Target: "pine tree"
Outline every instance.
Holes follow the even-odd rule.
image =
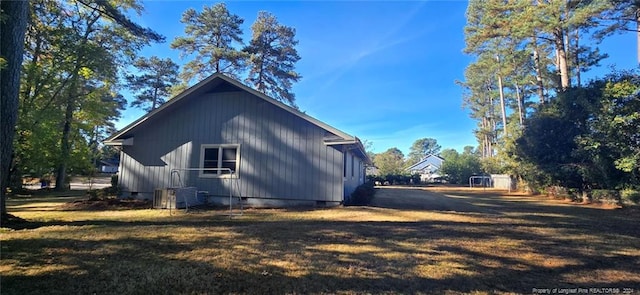
[[[176,38],[172,43],[170,48],[182,50],[182,57],[194,55],[194,59],[184,65],[182,79],[188,83],[194,78],[202,79],[214,73],[224,73],[236,78],[245,67],[246,53],[236,49],[235,45],[242,45],[242,31],[241,26],[244,20],[238,16],[230,13],[224,3],[218,3],[211,7],[205,6],[201,13],[191,8],[185,11],[182,16],[181,22],[186,24],[185,32],[186,36]]]
[[[250,69],[246,82],[262,92],[288,104],[295,107],[295,96],[291,91],[292,84],[298,81],[301,77],[295,70],[295,64],[300,58],[295,47],[298,42],[295,38],[295,29],[279,24],[275,16],[265,11],[258,12],[258,18],[252,26],[253,35],[250,44],[243,50],[249,55]]]
[[[24,1],[0,1],[0,46],[0,132],[0,215],[3,223],[7,216],[5,195],[8,184],[11,159],[13,151],[13,141],[18,110],[19,85],[21,65],[23,60],[24,40],[28,18],[28,2]]]
[[[436,155],[440,152],[441,146],[438,144],[436,139],[432,138],[422,138],[415,141],[410,148],[410,151],[408,155],[409,159],[407,164],[412,165],[418,162],[422,159],[429,155]]]
[[[126,78],[128,85],[136,94],[135,99],[131,104],[132,107],[139,107],[148,112],[153,110],[166,101],[164,100],[171,95],[171,87],[178,83],[178,65],[174,63],[171,59],[161,59],[155,56],[149,58],[142,57],[136,60],[134,65],[140,73],[136,75],[128,75]]]

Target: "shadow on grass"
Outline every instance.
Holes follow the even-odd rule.
[[[16,261],[15,267],[33,270],[27,274],[3,274],[2,294],[42,294],[97,293],[102,294],[147,293],[261,293],[379,293],[504,292],[530,293],[533,288],[590,286],[609,287],[640,287],[640,277],[636,274],[638,254],[623,252],[630,247],[637,249],[640,245],[639,239],[632,237],[565,238],[570,235],[594,234],[591,230],[563,227],[550,234],[546,232],[549,228],[539,224],[472,224],[465,222],[388,222],[296,221],[244,222],[215,220],[185,221],[170,222],[124,222],[102,221],[58,223],[50,224],[75,226],[92,225],[109,229],[115,236],[51,238],[34,237],[10,239],[2,242],[2,264]],[[579,283],[569,274],[583,274],[587,283]],[[151,237],[138,237],[135,233],[162,231]],[[64,236],[65,232],[52,230],[49,234]],[[225,231],[229,236],[217,236]],[[585,252],[585,247],[596,250]],[[90,232],[101,231],[94,227]]]
[[[2,272],[2,294],[63,294],[86,293],[108,294],[243,293],[255,294],[310,293],[487,293],[504,292],[531,293],[534,288],[639,288],[640,236],[637,229],[638,217],[622,215],[619,211],[580,207],[558,206],[490,197],[475,197],[450,203],[468,208],[487,206],[499,209],[499,213],[442,211],[449,218],[423,221],[361,221],[285,220],[276,218],[281,211],[262,210],[259,218],[230,220],[226,216],[198,214],[169,217],[156,221],[135,221],[93,220],[66,222],[60,221],[33,223],[38,231],[13,231],[2,238],[1,265],[12,271]],[[352,212],[384,211],[389,214],[408,213],[416,208],[390,209],[357,207]]]

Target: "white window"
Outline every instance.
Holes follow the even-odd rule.
[[[199,177],[227,177],[232,171],[235,175],[238,173],[240,154],[240,146],[237,144],[206,144],[201,145],[200,162],[200,168],[204,168],[200,172]]]

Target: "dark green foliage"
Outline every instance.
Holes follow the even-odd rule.
[[[395,148],[390,148],[386,151],[382,153],[376,154],[373,159],[374,164],[378,169],[380,175],[401,175],[404,170],[404,154],[399,149],[394,147]]]
[[[166,98],[170,97],[172,86],[178,84],[178,65],[168,58],[163,59],[153,56],[150,58],[140,57],[135,61],[134,65],[138,70],[139,73],[135,75],[126,75],[127,85],[136,93],[135,100],[131,102],[131,106],[141,108],[148,112],[153,110],[165,102]]]
[[[455,184],[468,184],[469,180],[471,176],[484,174],[482,170],[480,160],[476,155],[468,153],[459,154],[457,151],[450,149],[442,151],[441,156],[444,160],[442,167],[440,169],[441,174],[445,175],[445,179],[450,183]]]
[[[245,21],[237,15],[230,13],[225,3],[218,3],[210,7],[206,5],[200,13],[192,8],[185,11],[182,16],[181,22],[186,24],[184,37],[178,37],[171,43],[171,48],[181,50],[183,57],[194,55],[194,59],[184,65],[182,77],[185,82],[189,82],[194,78],[202,79],[214,73],[224,73],[235,78],[245,67],[246,54],[235,48],[235,44],[243,45],[241,24]]]
[[[420,175],[416,174],[412,175],[402,174],[387,174],[382,176],[368,176],[368,180],[374,182],[378,182],[383,185],[398,185],[419,184],[420,182]]]
[[[626,189],[624,189],[620,191],[620,193],[621,201],[626,204],[640,204],[640,190]]]
[[[640,83],[637,74],[627,74],[610,75],[606,79],[594,81],[584,88],[573,88],[561,94],[552,102],[541,107],[527,122],[527,127],[520,138],[516,140],[516,157],[521,164],[521,176],[532,186],[538,189],[550,186],[561,186],[581,192],[596,189],[618,189],[629,185],[638,187],[639,183],[638,175],[640,143],[638,132],[640,125],[640,116],[637,111],[640,106]]]
[[[438,144],[436,139],[432,138],[423,138],[415,141],[410,148],[408,163],[408,165],[412,165],[418,162],[429,155],[436,155],[440,152],[441,146]]]
[[[421,182],[421,178],[419,174],[414,174],[410,176],[411,183],[414,184],[420,184]]]
[[[295,72],[295,63],[301,59],[295,48],[298,42],[295,38],[295,29],[278,23],[277,18],[269,12],[263,11],[259,11],[257,20],[252,26],[253,35],[249,45],[242,50],[248,54],[250,71],[249,70],[248,77],[245,81],[256,89],[276,99],[295,107],[295,95],[291,92],[292,84],[298,81],[301,77],[299,73]]]
[[[120,112],[126,104],[126,100],[119,94],[121,70],[132,61],[135,52],[152,40],[162,40],[160,35],[136,25],[124,16],[132,12],[141,12],[141,5],[136,1],[114,2],[110,4],[105,1],[89,1],[79,3],[75,1],[39,1],[29,1],[31,19],[27,28],[24,59],[21,83],[19,116],[16,132],[13,173],[20,175],[40,176],[55,171],[57,190],[66,187],[67,174],[90,171],[94,166],[99,144],[114,128],[113,121],[120,116]]]
[[[345,202],[345,205],[350,206],[364,206],[369,205],[375,194],[374,181],[367,181],[356,188],[356,189]]]
[[[599,203],[615,205],[620,205],[621,203],[621,198],[620,193],[616,190],[592,190],[590,194],[590,201],[595,203]]]
[[[119,179],[118,174],[113,174],[111,177],[110,183],[111,181],[111,187],[118,187],[118,185]]]

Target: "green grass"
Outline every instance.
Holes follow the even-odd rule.
[[[64,211],[61,206],[78,196],[50,196],[9,199],[9,212],[30,221],[26,229],[1,229],[1,294],[219,294],[223,293],[282,294],[336,293],[340,294],[381,293],[431,294],[436,293],[531,293],[534,288],[576,288],[607,287],[640,289],[640,234],[637,227],[640,218],[626,210],[608,210],[601,208],[571,205],[539,198],[483,192],[450,191],[460,199],[465,199],[476,205],[489,207],[499,213],[494,214],[358,207],[309,210],[247,210],[244,215],[229,219],[224,211],[180,212],[172,216],[164,210]]]

